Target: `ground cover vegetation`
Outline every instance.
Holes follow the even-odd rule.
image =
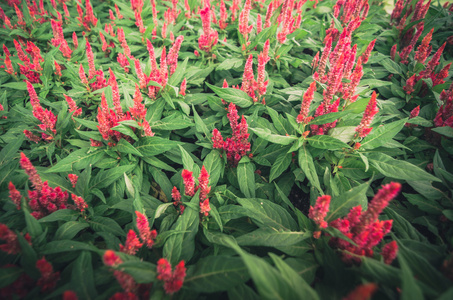
[[[451,65],[453,58],[453,4],[419,0],[396,0],[389,14],[380,0],[265,0],[79,1],[7,0],[0,3],[1,36],[0,79],[0,299],[430,299],[453,299],[453,159],[453,89]]]

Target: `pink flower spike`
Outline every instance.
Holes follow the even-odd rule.
[[[9,192],[9,196],[13,202],[16,206],[18,210],[20,210],[21,204],[22,195],[20,193],[16,188],[12,182],[10,181],[9,185],[8,186]]]
[[[198,188],[200,189],[200,193],[199,197],[200,201],[202,201],[206,199],[211,189],[212,188],[208,186],[209,182],[209,175],[204,166],[203,164],[198,180],[199,182]]]
[[[43,257],[43,258],[37,261],[36,263],[36,267],[39,271],[41,273],[41,277],[39,279],[37,283],[37,285],[41,287],[41,291],[44,292],[48,292],[54,289],[57,283],[57,282],[60,278],[60,272],[54,272],[53,269],[52,265]]]
[[[375,38],[374,40],[372,40],[365,51],[362,55],[362,63],[365,64],[367,63],[375,44],[376,40]]]
[[[180,87],[180,91],[179,94],[183,96],[184,96],[186,95],[186,91],[187,81],[185,77],[182,82]]]
[[[176,266],[174,271],[172,273],[171,265],[166,258],[161,258],[157,263],[157,279],[164,282],[164,289],[167,294],[172,294],[180,290],[183,284],[186,274],[186,270],[184,261],[182,261]]]
[[[20,165],[21,167],[25,172],[28,176],[30,181],[31,181],[33,186],[35,190],[41,190],[43,185],[42,181],[35,168],[31,163],[29,159],[27,158],[23,152],[21,152]]]
[[[77,208],[80,212],[84,212],[88,207],[88,205],[82,197],[79,197],[74,194],[72,194],[72,199],[74,202]]]
[[[313,220],[319,227],[320,228],[327,228],[328,224],[327,223],[324,219],[326,217],[329,210],[330,203],[331,199],[331,196],[327,195],[319,196],[314,207],[312,205],[310,208],[308,217]]]
[[[82,113],[82,109],[77,107],[77,106],[74,100],[70,97],[64,94],[65,100],[67,101],[69,108],[69,112],[73,112],[73,116],[76,117],[80,116]]]
[[[36,92],[32,84],[28,81],[26,81],[27,88],[30,98],[30,103],[34,108],[37,104],[38,106],[40,102]]]
[[[78,176],[75,174],[68,174],[68,177],[71,183],[73,188],[75,188],[78,180]]]
[[[120,119],[123,115],[123,113],[121,105],[119,91],[118,84],[116,80],[116,77],[110,67],[109,69],[109,73],[110,75],[108,83],[112,88],[113,100],[113,102],[116,113]]]
[[[384,263],[387,264],[391,264],[396,257],[397,256],[398,248],[396,241],[392,241],[384,246],[381,253],[384,259]]]
[[[194,196],[195,192],[195,184],[193,176],[193,172],[187,171],[189,170],[184,169],[182,172],[182,176],[185,189],[185,195],[189,196],[190,197]]]
[[[307,123],[311,120],[308,116],[310,106],[312,101],[314,97],[314,93],[316,90],[316,81],[313,81],[310,85],[309,87],[304,94],[302,102],[301,109],[296,121],[299,123]]]
[[[151,249],[157,236],[157,231],[155,230],[150,230],[148,219],[145,215],[137,211],[134,213],[136,213],[137,219],[136,218],[137,223],[137,227],[139,231],[140,235],[140,238],[144,244],[146,244],[147,247]]]
[[[369,103],[366,108],[361,122],[358,127],[356,127],[355,131],[357,132],[359,137],[363,138],[367,135],[368,135],[371,130],[369,127],[374,117],[379,111],[378,107],[377,109],[376,93],[374,90],[373,93],[369,102]]]
[[[85,71],[82,64],[80,64],[79,71],[79,76],[81,80],[82,84],[86,86],[88,90],[90,89],[88,81],[86,75]]]
[[[130,229],[127,235],[126,242],[124,246],[120,243],[120,252],[122,252],[131,255],[135,255],[136,253],[143,245],[139,240],[134,230]]]
[[[104,252],[103,259],[104,265],[111,267],[113,267],[117,266],[123,262],[119,256],[113,251],[112,250],[108,250]]]
[[[210,206],[209,201],[210,200],[206,198],[204,201],[200,201],[199,206],[200,204],[200,213],[206,217],[208,216],[211,209]]]
[[[368,226],[373,222],[377,220],[380,213],[381,213],[391,200],[395,198],[401,189],[401,184],[396,182],[391,182],[391,183],[384,185],[376,194],[369,204],[366,212],[361,215],[360,223],[356,225],[353,229],[353,231],[357,231],[361,228],[364,228]]]
[[[174,186],[172,190],[172,199],[177,202],[181,201],[181,195],[178,189]]]
[[[150,137],[154,136],[154,134],[151,129],[149,122],[145,120],[142,124],[145,136],[150,136]]]
[[[353,290],[345,297],[341,300],[362,300],[371,299],[372,296],[378,288],[378,285],[375,283],[366,283],[358,286]]]

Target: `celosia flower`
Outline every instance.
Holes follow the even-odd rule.
[[[119,19],[123,19],[123,18],[122,14],[121,14],[119,9],[117,5],[118,4],[115,4],[115,8],[116,14],[118,18]]]
[[[371,52],[374,47],[376,40],[375,38],[374,40],[372,40],[363,54],[361,55],[362,59],[362,63],[365,64],[367,63],[370,56]]]
[[[185,189],[185,195],[189,196],[190,197],[194,196],[195,192],[195,182],[193,176],[193,172],[187,171],[189,170],[184,169],[181,174],[182,176]]]
[[[4,224],[0,223],[0,240],[4,240],[4,243],[0,245],[0,251],[6,252],[8,254],[16,254],[20,253],[21,250],[20,245],[17,239],[17,234],[11,230]]]
[[[420,111],[420,105],[419,105],[413,109],[410,113],[409,119],[410,119],[414,118],[418,116]],[[404,126],[409,127],[415,127],[418,125],[410,124],[410,122],[408,122],[404,124],[406,125]]]
[[[320,228],[326,228],[328,225],[326,221],[324,219],[327,215],[328,212],[331,199],[331,196],[327,195],[325,195],[317,198],[315,206],[310,206],[309,214],[309,218],[313,220],[319,227]]]
[[[187,81],[185,77],[181,83],[180,90],[179,94],[183,96],[187,95],[186,94],[186,91]]]
[[[397,256],[398,248],[396,241],[392,241],[384,246],[381,252],[382,257],[383,256],[385,265],[386,264],[391,264],[396,257]]]
[[[24,130],[24,135],[31,141],[37,143],[41,140],[41,137],[34,134],[28,130]]]
[[[122,252],[131,255],[135,255],[136,253],[143,245],[139,240],[134,230],[130,229],[127,235],[126,242],[124,246],[120,243],[120,252]]]
[[[154,136],[154,134],[151,129],[150,124],[146,120],[142,122],[142,126],[145,134],[145,136],[150,136],[150,137]]]
[[[415,74],[414,74],[409,78],[407,79],[406,84],[403,88],[403,89],[408,95],[414,92],[414,87],[416,83],[417,83],[420,78],[420,76],[418,76]]]
[[[432,49],[432,48],[429,44],[432,38],[432,33],[433,35],[434,28],[432,28],[430,32],[424,37],[421,44],[417,49],[415,53],[415,60],[420,63],[423,64],[429,55]]]
[[[72,194],[72,199],[74,202],[77,208],[80,212],[84,212],[88,207],[88,205],[82,197],[79,197],[74,194]]]
[[[78,180],[78,176],[75,174],[68,174],[68,177],[71,183],[73,188],[75,188]]]
[[[34,189],[39,190],[41,189],[43,185],[42,181],[35,168],[31,163],[29,159],[27,158],[23,152],[21,152],[20,164],[22,169],[25,171],[29,178],[32,184]]]
[[[180,290],[183,284],[186,274],[186,270],[184,261],[181,261],[175,268],[173,272],[172,271],[171,265],[165,258],[161,258],[157,263],[157,279],[164,282],[164,289],[167,294],[172,294]]]
[[[73,99],[65,94],[63,94],[68,104],[69,108],[69,112],[72,112],[74,117],[77,117],[81,115],[82,113],[82,109],[77,107],[77,105]]]
[[[200,10],[200,17],[202,21],[203,30],[203,34],[200,35],[198,42],[199,48],[203,51],[209,53],[211,52],[213,47],[217,44],[218,40],[218,32],[215,30],[211,28],[211,11],[208,5],[204,9]]]
[[[111,300],[137,300],[139,299],[137,295],[135,293],[131,292],[118,292],[113,295],[113,296],[108,299]]]
[[[357,132],[359,137],[363,138],[369,134],[372,129],[373,128],[368,128],[371,123],[374,117],[379,111],[378,107],[377,109],[376,93],[374,90],[373,93],[369,102],[366,108],[360,124],[356,127],[355,131]]]
[[[116,80],[116,77],[110,67],[109,69],[109,73],[110,75],[108,83],[112,88],[113,100],[115,111],[119,118],[122,118],[123,114],[120,99],[118,84]]]
[[[200,201],[199,205],[200,207],[200,213],[206,217],[208,216],[211,209],[210,207],[209,200],[210,199],[205,199],[204,201]]]
[[[167,63],[170,69],[170,75],[172,75],[175,71],[177,67],[178,55],[181,45],[184,39],[184,36],[180,35],[181,36],[178,36],[173,45],[170,49],[167,58]]]
[[[308,117],[309,109],[312,101],[314,97],[314,93],[316,89],[316,83],[314,80],[310,85],[309,87],[304,94],[300,111],[296,121],[299,123],[304,123],[306,124],[312,119]]]
[[[444,49],[446,45],[446,42],[443,43],[443,44],[436,52],[428,63],[425,70],[419,73],[423,78],[427,78],[430,77],[433,72],[435,68],[439,63],[440,58]]]
[[[36,263],[36,267],[39,271],[41,274],[41,276],[37,283],[37,285],[41,287],[41,291],[44,292],[48,292],[54,289],[57,283],[57,282],[60,278],[60,272],[54,272],[53,269],[52,265],[43,257],[43,258],[37,261]]]
[[[198,183],[197,190],[200,189],[199,199],[202,201],[207,198],[207,196],[209,193],[212,187],[208,186],[209,182],[209,175],[204,166],[203,164],[198,180],[199,184]]]
[[[245,4],[241,13],[239,17],[239,32],[244,36],[244,40],[247,41],[248,39],[248,35],[251,31],[253,27],[253,25],[248,26],[250,12],[251,8],[251,0],[246,0]]]
[[[118,282],[121,286],[126,292],[135,292],[137,288],[137,285],[134,280],[132,276],[128,274],[118,270],[115,270],[113,273]],[[115,252],[111,250],[107,250],[104,254],[103,257],[103,261],[106,266],[112,267],[116,267],[122,263],[124,262],[121,259]]]
[[[135,92],[133,100],[134,101],[134,105],[131,109],[130,107],[130,112],[133,118],[134,118],[139,122],[141,122],[145,118],[147,111],[143,103],[142,104],[143,98],[139,88],[137,84],[136,84],[135,88]]]
[[[228,16],[226,8],[224,1],[225,0],[221,0],[220,5],[220,13],[219,26],[221,30],[225,29],[228,24],[229,23],[226,23]],[[186,1],[188,0],[184,0]]]
[[[345,297],[341,300],[366,300],[371,299],[371,297],[378,288],[378,285],[375,283],[367,283],[358,286]]]
[[[171,196],[172,194],[172,199],[176,202],[182,201],[181,200],[181,195],[178,189],[174,186],[172,190]]]
[[[20,209],[22,196],[11,181],[10,182],[8,186],[9,192],[9,196],[13,202],[16,206],[19,211]]]
[[[148,219],[146,216],[141,213],[137,211],[136,210],[137,222],[137,227],[139,231],[140,235],[140,238],[145,245],[149,248],[153,248],[152,247],[157,236],[157,231],[155,230],[150,230]]]
[[[77,294],[75,292],[71,290],[68,290],[64,292],[62,298],[63,296],[63,300],[78,300]]]

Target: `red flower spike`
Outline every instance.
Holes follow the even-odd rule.
[[[181,201],[181,195],[178,189],[174,186],[172,190],[171,196],[172,194],[172,199],[177,202]]]
[[[373,41],[371,41],[364,53],[362,55],[362,60],[363,64],[365,64],[367,63],[369,58],[371,54],[371,52],[374,47],[376,40],[375,38]]]
[[[171,48],[170,48],[167,59],[167,63],[170,69],[170,75],[172,75],[175,71],[177,67],[178,55],[181,45],[184,39],[184,36],[181,35],[176,38],[175,42]]]
[[[137,120],[140,123],[145,118],[147,111],[144,104],[142,103],[143,99],[142,95],[139,88],[137,84],[136,84],[135,88],[135,92],[133,100],[134,101],[134,105],[131,109],[130,107],[130,112],[133,118]]]
[[[122,118],[123,114],[120,99],[118,84],[116,80],[116,77],[110,67],[109,70],[110,77],[109,78],[108,85],[112,86],[113,102],[115,111],[119,118]]]
[[[31,163],[29,159],[27,158],[23,152],[21,152],[20,164],[22,169],[25,171],[33,185],[34,189],[38,190],[42,190],[43,185],[42,181],[35,168]]]
[[[420,71],[420,75],[424,78],[427,78],[431,76],[435,68],[439,63],[440,58],[444,49],[446,45],[446,42],[444,42],[444,43],[436,52],[428,63],[425,70],[421,72]]]
[[[218,32],[215,30],[211,28],[211,17],[212,15],[209,6],[206,6],[204,9],[200,10],[200,17],[202,21],[203,30],[203,34],[200,35],[198,42],[199,48],[204,51],[208,53],[210,53],[211,52],[213,47],[218,43]]]
[[[120,243],[120,252],[122,252],[131,255],[135,255],[136,253],[143,245],[139,240],[135,232],[131,229],[130,229],[127,235],[126,242],[124,246]]]
[[[392,241],[384,246],[381,253],[384,259],[384,263],[387,264],[391,264],[396,257],[397,256],[398,248],[396,241]]]
[[[444,79],[448,77],[450,67],[452,63],[450,63],[444,67],[438,74],[431,74],[431,77],[433,81],[433,86],[434,86],[445,83],[445,81]]]
[[[320,228],[326,228],[328,225],[326,221],[324,219],[327,215],[328,212],[331,199],[331,196],[327,195],[319,196],[314,207],[312,205],[310,208],[308,217],[313,220],[319,227]]]
[[[89,86],[88,79],[87,79],[85,71],[82,64],[80,64],[79,69],[79,77],[81,80],[82,84],[86,86],[88,90],[90,89]]]
[[[212,139],[213,143],[213,148],[216,149],[223,149],[224,145],[224,141],[222,136],[220,132],[215,128],[213,131],[213,135]]]
[[[371,297],[375,292],[378,288],[378,285],[375,283],[367,283],[358,286],[345,297],[341,300],[367,300],[371,299]]]
[[[76,174],[68,174],[68,179],[69,179],[71,183],[73,188],[75,188],[77,183],[78,177]]]
[[[193,176],[193,172],[187,171],[189,170],[184,169],[182,172],[182,176],[185,189],[185,195],[189,196],[190,197],[194,196],[195,192],[195,184]]]
[[[204,201],[200,201],[199,205],[200,207],[200,213],[206,217],[208,216],[211,209],[210,207],[209,200],[210,199],[205,199]]]
[[[37,261],[36,264],[36,268],[40,271],[41,275],[40,279],[38,280],[37,285],[41,287],[41,291],[44,292],[48,292],[54,289],[57,283],[57,282],[60,278],[60,272],[54,272],[53,269],[52,265],[43,257],[43,258]]]
[[[201,189],[200,190],[199,198],[201,202],[202,201],[206,199],[211,189],[211,188],[212,187],[208,186],[209,182],[209,175],[204,166],[203,164],[198,180],[199,182],[197,189]]]
[[[41,137],[34,134],[28,130],[24,130],[24,135],[31,141],[37,143],[40,141],[41,141]]]
[[[301,109],[296,121],[299,123],[307,123],[311,120],[308,116],[310,106],[312,101],[314,97],[314,93],[316,90],[316,83],[314,80],[310,85],[309,87],[304,94],[302,102]]]
[[[376,221],[379,215],[388,204],[391,200],[395,198],[401,189],[401,184],[396,182],[392,182],[383,186],[377,193],[371,201],[368,206],[367,212],[363,213],[359,223],[355,227],[354,225],[353,231],[357,232],[363,228],[370,225],[371,223]]]
[[[379,111],[378,107],[377,109],[376,93],[374,90],[373,93],[369,102],[369,103],[366,108],[360,124],[359,125],[355,130],[358,134],[359,137],[363,138],[367,135],[368,135],[371,130],[369,127],[374,117]]]
[[[397,45],[395,45],[397,44],[393,45],[390,52],[390,56],[392,60],[395,60],[396,50],[397,52]]]
[[[106,250],[103,256],[103,261],[106,266],[113,267],[117,266],[123,262],[119,256],[113,251],[111,250]]]
[[[64,94],[65,100],[67,101],[69,108],[69,112],[73,112],[73,116],[76,117],[80,116],[82,113],[82,109],[77,107],[77,106],[74,100],[70,97]]]
[[[113,295],[113,296],[108,299],[111,300],[137,300],[139,299],[137,295],[132,292],[118,292]]]
[[[152,247],[157,236],[157,231],[155,230],[150,230],[148,219],[146,216],[141,213],[137,211],[136,210],[137,222],[137,227],[139,231],[140,235],[140,238],[145,245],[149,248],[153,248]]]
[[[151,129],[150,124],[146,120],[142,122],[142,126],[144,131],[145,136],[150,136],[150,137],[154,136],[154,134]]]
[[[221,0],[220,5],[220,13],[219,26],[221,30],[225,29],[228,24],[226,21],[228,17],[227,11],[224,0]],[[184,0],[186,1],[188,0]]]
[[[88,205],[82,197],[79,197],[74,194],[72,194],[72,199],[74,202],[77,208],[80,212],[84,212],[88,207]]]
[[[64,292],[62,298],[63,296],[63,300],[78,300],[77,294],[74,291],[68,290]]]
[[[116,14],[118,18],[119,19],[123,19],[123,16],[122,16],[118,7],[116,3],[115,5],[115,8]]]
[[[415,60],[419,62],[420,63],[424,64],[432,49],[432,48],[429,44],[432,38],[432,33],[433,35],[434,28],[432,28],[430,32],[424,37],[421,44],[417,49],[415,53]]]
[[[180,87],[180,91],[179,94],[183,96],[184,96],[186,95],[186,91],[187,81],[185,77],[182,82]]]
[[[17,239],[17,234],[11,230],[4,224],[0,223],[0,240],[4,240],[4,243],[0,245],[0,251],[6,252],[8,254],[16,254],[20,253],[21,249],[20,245]]]
[[[18,210],[20,210],[21,204],[22,195],[20,193],[16,188],[12,182],[10,181],[9,185],[8,186],[9,192],[9,196],[13,202],[16,206]]]
[[[184,261],[182,261],[176,266],[174,271],[171,270],[171,264],[164,258],[160,258],[157,264],[157,279],[164,282],[164,289],[167,294],[172,294],[180,290],[183,284],[186,274],[186,270]]]

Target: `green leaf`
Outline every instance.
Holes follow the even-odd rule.
[[[452,138],[453,138],[453,128],[448,126],[446,126],[442,127],[432,128],[431,130],[447,137]]]
[[[194,115],[195,127],[197,131],[197,132],[204,133],[205,136],[209,136],[210,134],[208,128],[204,122],[200,117],[197,112],[194,106],[192,104],[192,110]]]
[[[29,213],[27,209],[24,209],[25,223],[26,221],[27,226],[27,230],[30,235],[33,239],[37,239],[42,233],[43,235],[43,230],[41,225],[36,218],[35,218]]]
[[[386,176],[397,179],[417,181],[435,181],[439,182],[441,180],[418,167],[408,162],[401,160],[397,160],[385,154],[381,153],[365,153],[370,163],[370,166],[374,167],[377,171]]]
[[[299,149],[299,153],[298,158],[299,165],[312,185],[316,188],[317,188],[320,193],[323,194],[323,192],[321,188],[319,180],[313,160],[313,159],[310,152],[306,146],[305,145]]]
[[[326,135],[317,135],[306,139],[308,142],[312,147],[320,149],[335,150],[341,150],[345,148],[347,149],[351,148],[349,145],[343,142],[336,138]]]
[[[237,243],[241,246],[261,246],[270,247],[291,246],[304,240],[311,237],[311,233],[307,232],[297,231],[276,231],[278,230],[260,228],[252,232],[243,235],[236,238]]]
[[[2,289],[10,285],[16,281],[19,277],[22,274],[23,270],[17,267],[11,266],[3,266],[0,270],[0,289]]]
[[[269,107],[266,107],[268,114],[271,116],[273,124],[277,130],[280,134],[289,134],[287,131],[283,122],[284,120],[287,121],[281,116],[279,116],[278,112]]]
[[[180,145],[178,145],[179,148],[181,153],[183,165],[184,169],[193,171],[194,167],[194,161],[188,152]]]
[[[59,226],[55,234],[54,240],[70,240],[74,238],[79,232],[86,228],[90,227],[89,224],[76,221],[69,221],[63,224],[64,225]]]
[[[10,82],[8,83],[2,84],[1,87],[5,88],[9,88],[19,90],[27,90],[27,86],[25,82]]]
[[[254,133],[263,139],[271,142],[276,144],[287,145],[299,139],[295,136],[285,136],[274,134],[267,128],[266,129],[260,128],[250,128]]]
[[[225,70],[230,70],[236,68],[238,68],[242,66],[244,62],[244,59],[236,58],[229,58],[231,59],[226,59],[216,67],[217,72],[218,71]]]
[[[45,171],[46,173],[69,172],[75,170],[83,169],[90,165],[94,164],[104,157],[105,151],[103,150],[96,150],[90,153],[88,149],[80,149],[73,152],[53,166]]]
[[[143,160],[147,163],[159,169],[168,170],[166,171],[176,172],[176,170],[172,167],[164,162],[155,157],[149,156],[151,157],[144,157]]]
[[[224,165],[223,161],[220,156],[219,151],[211,151],[206,157],[204,160],[203,165],[204,165],[206,170],[210,176],[209,177],[209,183],[211,187],[215,187],[221,175],[223,175]]]
[[[109,186],[121,177],[123,176],[123,174],[128,172],[135,168],[135,165],[128,165],[126,166],[120,166],[110,169],[106,171],[103,170],[99,171],[97,175],[92,180],[90,189],[101,189]]]
[[[91,253],[86,251],[82,251],[78,256],[77,260],[75,261],[72,269],[71,280],[71,285],[79,297],[85,299],[95,299],[97,295],[95,286],[95,282],[92,262]]]
[[[399,133],[404,126],[408,119],[407,118],[397,121],[374,128],[372,132],[362,140],[361,144],[361,148],[366,149],[373,149],[386,144],[388,141],[392,140],[395,135]]]
[[[137,143],[135,148],[141,152],[145,157],[148,156],[154,156],[165,152],[175,147],[177,143],[171,140],[166,139],[159,137],[154,136],[152,137],[147,137],[143,138]]]
[[[175,71],[171,76],[168,83],[170,85],[174,85],[172,86],[178,85],[182,82],[186,69],[189,57],[188,59],[188,57],[181,63],[179,63]]]
[[[135,134],[132,128],[128,126],[121,124],[120,124],[116,126],[111,128],[111,129],[119,132],[130,137],[136,141],[140,140],[139,139]]]
[[[120,225],[113,219],[105,217],[98,216],[96,216],[91,219],[92,220],[88,220],[89,225],[93,228],[94,231],[99,232],[109,232],[117,236],[124,236],[126,235]]]
[[[287,170],[291,163],[292,159],[292,153],[281,153],[277,158],[275,162],[272,166],[270,172],[269,178],[269,182],[271,182],[275,179],[279,177],[283,172]]]
[[[330,206],[326,221],[329,222],[338,218],[346,215],[349,213],[350,209],[358,205],[361,205],[363,210],[366,210],[368,201],[367,202],[366,192],[369,188],[370,182],[366,182],[347,191],[341,194],[340,196],[331,198]]]
[[[243,91],[238,89],[230,88],[223,88],[217,87],[208,83],[205,84],[212,90],[221,98],[228,102],[234,103],[236,105],[242,108],[246,108],[252,105],[253,103],[252,99]]]
[[[210,293],[226,291],[236,286],[249,280],[250,276],[248,274],[247,269],[240,258],[221,255],[217,256],[210,256],[201,259],[194,265],[190,267],[187,272],[187,275],[184,281],[184,287],[195,292],[206,293]]]
[[[24,139],[25,135],[21,135],[19,136],[14,138],[11,142],[6,144],[6,145],[0,152],[0,169],[11,161],[17,154],[17,153],[21,146]]]
[[[341,112],[334,112],[319,116],[315,118],[310,122],[307,124],[314,125],[320,125],[324,124],[331,123],[346,115],[350,113],[350,111],[343,111]]]
[[[40,219],[39,220],[40,223],[46,222],[63,221],[70,221],[74,219],[74,217],[80,215],[80,213],[79,212],[72,209],[61,209],[51,213],[51,214]]]
[[[59,240],[57,241],[52,241],[46,244],[43,251],[40,253],[45,255],[50,254],[65,253],[63,252],[75,251],[86,250],[90,251],[99,252],[99,251],[96,247],[91,245],[84,242],[80,242],[71,240]]]
[[[136,283],[143,284],[154,282],[156,278],[156,265],[149,262],[143,261],[127,261],[120,264],[116,269],[126,273],[132,276]]]
[[[397,63],[390,59],[385,59],[381,61],[380,60],[380,64],[388,71],[392,74],[402,74],[402,70],[398,63]]]
[[[250,198],[254,198],[255,196],[255,183],[254,168],[253,164],[249,161],[247,157],[246,156],[247,160],[241,159],[237,167],[237,173],[239,185],[241,191],[246,197]]]
[[[78,123],[86,127],[95,131],[98,131],[98,127],[99,125],[98,123],[93,121],[82,119],[74,117],[72,118]]]
[[[176,265],[180,260],[189,261],[193,256],[195,249],[195,237],[198,231],[199,219],[199,212],[188,206],[184,211],[184,213],[178,218],[176,222],[170,229],[181,232],[181,233],[170,236],[166,242],[163,249],[163,257],[166,257],[170,261],[172,265]],[[199,204],[198,193],[192,198],[191,203]]]
[[[267,229],[272,228],[270,229],[280,230],[293,231],[297,230],[297,224],[288,212],[283,207],[268,200],[262,199],[250,199],[238,198],[237,201],[240,204],[247,210],[247,215],[254,220],[257,225],[262,228]]]
[[[413,205],[416,205],[421,210],[431,214],[442,214],[442,210],[443,210],[442,206],[436,201],[432,199],[428,199],[418,194],[411,194],[403,193],[404,197]]]
[[[124,154],[131,154],[136,155],[140,157],[144,156],[126,140],[122,138],[117,144],[114,148],[120,152]]]

